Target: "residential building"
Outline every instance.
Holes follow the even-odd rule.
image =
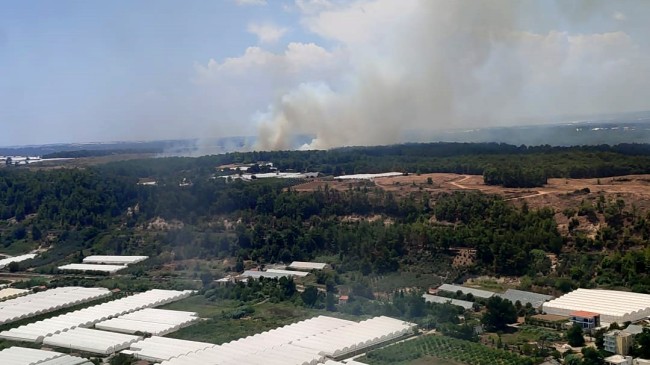
[[[607,332],[604,336],[604,350],[616,354],[626,356],[624,355],[628,355],[630,347],[631,347],[635,336],[622,330],[612,330],[614,331]]]
[[[595,328],[600,327],[600,314],[592,312],[584,311],[575,311],[570,314],[570,320],[573,324],[577,324],[581,326],[584,330],[590,330]]]

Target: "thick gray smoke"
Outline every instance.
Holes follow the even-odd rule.
[[[650,69],[644,57],[626,33],[614,31],[608,33],[585,35],[553,30],[537,33],[524,30],[519,23],[521,13],[533,14],[520,1],[379,0],[358,2],[343,9],[326,10],[306,17],[304,24],[315,33],[338,42],[346,49],[349,58],[338,79],[305,83],[281,97],[262,118],[259,131],[258,149],[287,149],[294,134],[311,133],[317,137],[305,148],[323,149],[337,146],[382,144],[398,142],[406,131],[451,129],[510,124],[531,116],[534,123],[552,115],[631,110],[648,107]]]

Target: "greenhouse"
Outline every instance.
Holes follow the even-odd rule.
[[[83,259],[83,264],[101,264],[124,265],[129,265],[144,261],[144,260],[148,259],[148,256],[116,256],[96,255],[92,255],[94,256],[89,256]]]
[[[0,324],[5,324],[14,322],[23,319],[62,309],[106,297],[110,296],[111,292],[107,289],[103,288],[61,287],[60,287],[27,295],[6,301],[0,302]]]
[[[30,291],[26,289],[6,288],[4,289],[0,289],[0,301],[4,301],[10,299],[29,294],[31,292]]]
[[[130,334],[134,334],[137,332],[147,333],[158,336],[162,336],[188,326],[199,320],[197,313],[193,312],[189,312],[168,310],[147,308],[115,318],[100,322],[95,325],[95,328],[105,330]]]
[[[126,297],[43,320],[0,332],[0,338],[17,341],[41,342],[47,337],[78,327],[90,327],[99,322],[146,308],[164,305],[190,296],[194,292],[189,290],[181,291],[156,289]]]
[[[427,294],[423,294],[423,297],[427,303],[428,302],[442,304],[448,303],[457,306],[459,306],[466,310],[472,309],[474,303],[469,301],[460,300],[444,297]]]
[[[438,290],[452,293],[456,293],[459,291],[466,295],[471,293],[474,297],[479,298],[487,299],[495,295],[496,293],[489,291],[461,286],[457,285],[447,284],[443,284],[438,287]]]
[[[56,352],[29,348],[17,347],[11,347],[0,351],[0,364],[5,365],[24,365],[28,364],[33,365],[93,365],[91,362],[83,358],[78,357]]]
[[[25,255],[21,255],[12,257],[8,257],[1,259],[0,260],[0,269],[2,269],[9,265],[10,263],[15,262],[19,263],[20,262],[35,258],[38,255],[34,254],[23,254]]]
[[[92,264],[85,264],[74,263],[57,267],[59,270],[68,271],[92,272],[94,271],[99,272],[103,272],[111,274],[115,273],[128,267],[125,265],[114,265]]]
[[[155,336],[153,336],[132,344],[128,349],[121,352],[128,355],[133,355],[135,358],[152,362],[159,362],[183,355],[186,355],[201,350],[218,346],[211,343],[198,342]]]
[[[59,333],[44,339],[43,343],[45,345],[104,355],[108,355],[127,348],[132,344],[142,339],[137,336],[91,329],[80,328],[76,328],[71,330]]]
[[[543,311],[548,314],[568,316],[573,312],[580,311],[586,311],[600,314],[600,319],[602,323],[610,324],[615,322],[621,324],[628,321],[633,322],[650,316],[650,295],[637,293],[611,290],[589,289],[578,289],[555,299],[543,304]]]
[[[244,338],[221,345],[197,351],[162,362],[163,365],[189,365],[200,364],[211,365],[286,364],[318,364],[326,361],[326,357],[338,357],[365,350],[375,345],[402,338],[412,334],[416,325],[387,317],[378,317],[363,321],[359,323],[325,316],[317,317]]]

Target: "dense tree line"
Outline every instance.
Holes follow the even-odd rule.
[[[324,188],[308,194],[292,191],[295,181],[274,179],[248,182],[213,179],[215,162],[243,162],[277,158],[281,161],[302,160],[321,167],[330,162],[345,164],[365,159],[374,165],[374,159],[398,162],[419,153],[433,163],[464,150],[471,158],[485,158],[479,152],[489,152],[500,158],[556,158],[558,153],[574,157],[583,155],[616,154],[617,158],[643,158],[648,149],[645,145],[570,148],[540,147],[532,148],[493,144],[431,144],[300,152],[281,152],[234,154],[193,159],[171,158],[118,162],[87,169],[35,170],[0,168],[0,245],[12,250],[56,243],[34,263],[43,270],[52,270],[48,265],[64,259],[77,260],[79,252],[148,254],[154,256],[151,262],[162,264],[174,259],[230,257],[262,263],[312,259],[319,255],[338,255],[341,271],[356,270],[364,274],[393,272],[421,260],[435,266],[451,256],[450,247],[476,248],[476,263],[467,269],[475,274],[526,275],[538,282],[552,280],[548,286],[564,291],[573,287],[560,279],[569,279],[583,286],[596,285],[627,286],[639,291],[650,292],[650,278],[645,269],[650,261],[647,250],[637,250],[650,235],[649,217],[638,214],[622,200],[586,199],[575,209],[563,212],[571,222],[569,234],[562,238],[556,226],[553,209],[516,208],[499,197],[470,192],[435,195],[421,191],[400,195],[367,185],[352,185],[345,191]],[[606,222],[592,238],[581,233],[578,218],[596,222],[601,216]],[[546,253],[562,254],[554,276],[549,277],[551,265]],[[160,217],[172,225],[164,229],[148,229],[152,221]],[[157,179],[157,186],[138,186],[139,176]],[[579,253],[588,251],[589,255],[563,253],[567,246]],[[192,181],[190,186],[178,186],[183,177]],[[378,220],[363,219],[373,215],[381,216]],[[558,166],[569,162],[556,161]]]

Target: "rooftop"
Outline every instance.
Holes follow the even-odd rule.
[[[600,314],[598,313],[586,311],[581,311],[575,311],[570,313],[571,316],[579,317],[584,318],[590,318],[600,316]]]

